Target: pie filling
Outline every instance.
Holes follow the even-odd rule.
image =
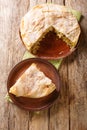
[[[43,37],[41,41],[40,39],[40,42],[35,45],[32,49],[31,53],[32,53],[38,56],[39,57],[43,57],[43,58],[47,57],[51,58],[49,57],[56,57],[54,58],[64,56],[66,54],[70,51],[71,47],[70,45],[65,42],[67,40],[68,41],[67,38],[65,38],[62,36],[61,35],[62,38],[59,38],[59,35],[58,37],[56,32],[52,30],[53,31],[49,31],[44,37],[44,39]],[[66,40],[62,40],[63,38]],[[68,42],[69,44],[70,42],[71,41]]]

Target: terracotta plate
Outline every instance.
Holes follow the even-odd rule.
[[[29,59],[22,61],[15,66],[11,71],[8,77],[7,85],[7,89],[10,97],[14,103],[18,106],[27,110],[40,110],[50,107],[57,98],[59,93],[60,85],[60,81],[58,72],[53,65],[48,62],[45,60],[38,58],[32,58],[30,59]],[[55,90],[50,94],[47,96],[40,98],[31,98],[21,97],[17,97],[14,95],[9,93],[9,91],[10,87],[14,84],[21,75],[32,63],[38,64],[37,65],[40,69],[42,71],[46,74],[45,75],[52,79],[52,80],[55,84],[56,86],[56,90]]]

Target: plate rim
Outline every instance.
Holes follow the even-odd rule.
[[[39,58],[29,58],[24,60],[23,60],[16,64],[11,70],[8,76],[7,83],[7,90],[10,97],[16,106],[18,106],[23,109],[27,110],[36,111],[45,109],[51,107],[49,106],[53,106],[52,105],[56,100],[58,97],[58,95],[55,100],[52,101],[52,103],[46,103],[48,104],[44,106],[44,105],[38,108],[37,107],[33,108],[30,107],[26,108],[22,106],[24,105],[20,105],[19,101],[18,103],[17,100],[14,99],[10,96],[9,91],[9,80],[13,73],[15,69],[18,69],[16,68],[22,64],[27,63],[25,62],[29,62],[33,60],[35,61],[39,61],[52,67],[52,70],[53,68],[58,79],[58,83],[59,89],[58,87],[57,93],[59,96],[60,84],[60,78],[58,70],[49,62],[47,60]],[[46,98],[48,96],[47,94]],[[52,92],[53,93],[55,90]],[[49,95],[50,95],[50,94],[49,93]],[[42,98],[43,98],[43,97],[42,96]]]

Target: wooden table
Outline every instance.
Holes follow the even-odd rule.
[[[85,0],[29,0],[0,0],[0,130],[87,130],[87,1]],[[80,23],[81,23],[82,33],[80,40],[80,43],[78,48],[73,54],[66,58],[65,58],[63,63],[59,71],[61,77],[62,83],[61,92],[60,90],[60,95],[56,103],[48,110],[41,111],[39,114],[34,113],[36,112],[31,112],[23,110],[19,108],[13,104],[8,102],[4,98],[7,92],[6,84],[8,75],[13,66],[19,62],[22,58],[25,49],[21,42],[19,35],[19,27],[20,21],[22,17],[30,8],[38,3],[45,3],[48,2],[52,2],[57,4],[66,5],[73,8],[74,9],[80,10],[83,16]]]

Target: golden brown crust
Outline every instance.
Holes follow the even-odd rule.
[[[67,7],[59,5],[53,4],[41,4],[43,5],[38,5],[34,7],[22,18],[20,28],[21,36],[24,43],[26,47],[29,51],[35,46],[50,29],[54,28],[58,36],[60,37],[68,44],[73,48],[77,44],[80,33],[80,28],[77,20],[73,15],[68,9]]]
[[[33,63],[19,78],[14,85],[10,88],[9,93],[11,93],[17,96],[18,97],[20,96],[25,97],[38,98],[46,96],[53,92],[56,88],[55,84],[52,82],[52,80],[47,77],[43,72],[38,69],[35,63]]]

